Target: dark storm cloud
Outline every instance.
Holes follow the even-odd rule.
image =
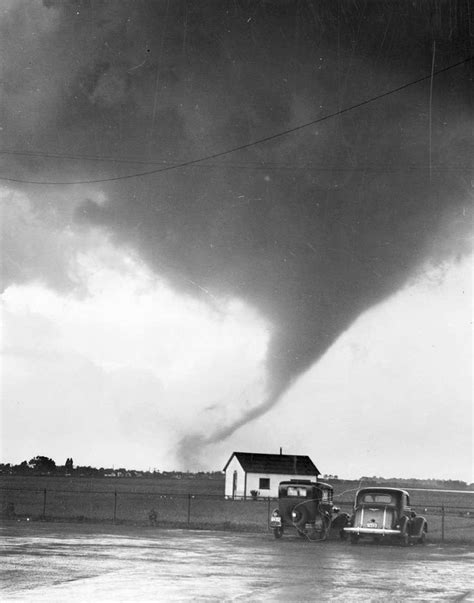
[[[134,245],[144,259],[176,288],[197,295],[239,296],[260,309],[274,325],[267,363],[269,382],[267,399],[232,425],[225,425],[207,437],[207,441],[218,440],[271,407],[297,376],[312,365],[362,311],[396,291],[422,262],[443,260],[466,252],[472,194],[470,178],[472,99],[469,94],[473,74],[468,63],[433,79],[431,108],[429,81],[332,120],[203,165],[152,176],[101,185],[110,203],[84,202],[75,219],[106,229],[118,244]],[[436,69],[472,55],[466,1],[399,2],[185,2],[48,2],[15,5],[3,24],[7,41],[6,102],[3,119],[5,147],[81,156],[177,162],[219,152],[305,123],[430,73],[434,47]],[[11,156],[1,174],[55,180],[108,178],[143,170],[144,165],[92,161],[60,162],[45,158]]]

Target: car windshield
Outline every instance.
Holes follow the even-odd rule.
[[[361,496],[360,502],[365,503],[391,504],[395,503],[395,498],[391,494],[383,493],[377,493],[367,493]]]

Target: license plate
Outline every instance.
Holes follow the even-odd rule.
[[[377,528],[378,526],[379,525],[375,522],[368,522],[367,525],[368,528]]]
[[[281,527],[281,518],[277,517],[273,518],[271,518],[270,522],[271,526],[277,527]]]

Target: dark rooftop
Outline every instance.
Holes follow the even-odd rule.
[[[234,452],[224,468],[224,472],[234,456],[236,457],[246,472],[259,473],[299,475],[318,476],[320,472],[308,456],[279,454],[269,454],[238,452]]]

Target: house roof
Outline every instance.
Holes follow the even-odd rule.
[[[225,466],[224,472],[235,455],[245,472],[256,473],[282,474],[293,475],[302,475],[315,476],[320,475],[320,472],[308,456],[296,455],[272,454],[268,454],[241,452],[234,452]]]

